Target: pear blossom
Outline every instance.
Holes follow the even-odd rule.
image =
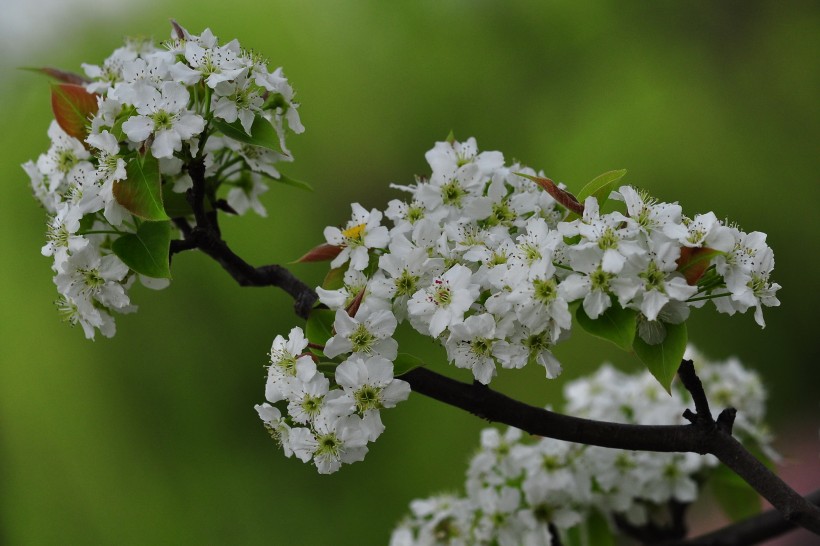
[[[397,320],[391,311],[385,309],[375,310],[366,307],[360,309],[356,317],[350,317],[343,308],[336,311],[334,326],[335,335],[329,339],[323,351],[327,357],[332,358],[344,353],[362,354],[380,356],[392,361],[396,358],[398,346],[396,340],[391,337],[397,326]]]
[[[145,87],[135,101],[138,116],[131,117],[122,125],[122,129],[132,142],[142,142],[152,135],[151,152],[155,158],[169,157],[182,149],[182,142],[204,131],[205,122],[202,117],[188,110],[189,92],[184,86],[176,82],[164,82],[160,89]]]
[[[456,264],[441,275],[434,278],[428,287],[418,290],[408,302],[408,311],[412,322],[415,318],[415,327],[428,331],[431,336],[436,337],[451,325],[463,321],[464,314],[475,301],[479,294],[479,286],[471,282],[471,270],[463,265]]]
[[[331,262],[331,267],[335,268],[340,266],[349,260],[351,268],[359,271],[364,270],[368,263],[369,257],[368,250],[375,248],[386,248],[389,242],[388,231],[386,227],[380,225],[382,213],[374,208],[369,212],[356,202],[351,205],[352,211],[352,218],[343,230],[339,228],[331,226],[325,228],[324,235],[328,244],[342,247],[341,253]]]

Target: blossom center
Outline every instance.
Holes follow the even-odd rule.
[[[365,385],[355,392],[354,398],[357,410],[360,414],[372,409],[380,409],[382,408],[380,397],[381,388],[369,385]]]
[[[416,285],[419,277],[412,275],[408,270],[403,270],[400,276],[395,280],[396,292],[398,296],[413,294],[416,290]]]
[[[364,324],[359,324],[350,337],[351,343],[355,352],[363,352],[370,353],[373,344],[376,340],[375,336],[370,332],[369,332]]]
[[[342,231],[342,235],[343,235],[346,241],[349,246],[360,246],[363,242],[363,234],[367,224],[363,223],[356,225],[352,226]]]
[[[445,205],[459,206],[462,198],[466,193],[458,181],[454,179],[442,186],[441,190],[442,200]]]
[[[598,241],[598,245],[600,249],[605,251],[618,248],[618,238],[617,236],[611,227],[607,227],[601,235]]]
[[[170,130],[173,126],[174,116],[162,109],[160,109],[151,116],[151,120],[153,121],[154,125],[154,132],[157,132],[165,130]]]
[[[554,279],[537,279],[533,281],[534,294],[534,298],[543,304],[546,305],[554,301],[557,296],[557,286]]]

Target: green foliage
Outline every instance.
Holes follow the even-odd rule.
[[[608,200],[611,192],[622,178],[626,175],[627,171],[625,169],[609,171],[598,176],[584,186],[577,195],[578,201],[583,204],[587,197],[591,196],[595,197],[601,209]],[[568,221],[578,218],[578,214],[571,212],[566,219]]]
[[[171,278],[169,263],[169,252],[171,236],[171,221],[161,221],[157,222],[141,222],[135,234],[127,234],[120,237],[113,242],[112,249],[121,260],[133,270],[148,277],[163,278]]]
[[[328,309],[322,309],[314,308],[307,320],[305,328],[305,334],[309,342],[312,344],[324,346],[333,335],[333,325],[335,318],[335,311]]]
[[[265,148],[279,153],[283,153],[278,135],[270,122],[257,114],[252,125],[250,135],[245,131],[240,121],[238,120],[232,123],[228,123],[222,120],[214,118],[211,122],[212,125],[225,136],[244,143]]]
[[[413,355],[406,353],[399,353],[394,362],[394,376],[399,376],[412,370],[419,367],[424,366],[423,360]]]
[[[137,156],[129,160],[126,168],[127,176],[125,180],[115,182],[113,186],[113,194],[118,203],[136,216],[149,221],[160,221],[169,219],[163,207],[161,181],[158,161],[150,153],[146,153],[144,157]]]
[[[613,302],[611,306],[604,313],[594,320],[589,317],[584,310],[582,305],[578,305],[575,315],[579,325],[591,334],[612,342],[621,348],[627,351],[631,349],[636,336],[637,312],[630,309],[623,309],[617,302]]]
[[[299,180],[294,179],[286,175],[280,173],[280,177],[272,180],[275,180],[283,184],[295,187],[303,190],[312,192],[314,190],[312,186],[306,182]]]
[[[679,367],[685,351],[688,337],[686,323],[676,324],[663,323],[666,329],[666,337],[658,344],[650,345],[639,336],[635,337],[633,347],[636,354],[652,374],[669,393],[671,385]]]
[[[324,279],[321,286],[327,290],[338,290],[344,286],[344,275],[347,270],[347,266],[342,266],[342,267],[330,269]]]

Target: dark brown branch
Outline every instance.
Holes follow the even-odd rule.
[[[275,264],[256,267],[249,264],[231,250],[221,237],[216,219],[216,210],[209,214],[205,209],[204,203],[205,197],[204,162],[200,157],[189,162],[188,170],[193,182],[192,188],[187,191],[187,197],[193,211],[197,226],[193,227],[183,218],[175,218],[174,222],[185,238],[181,241],[173,241],[170,250],[171,255],[184,250],[199,249],[219,263],[240,286],[249,286],[260,287],[273,286],[281,288],[294,299],[294,311],[300,317],[306,319],[317,298],[316,293],[284,267]]]
[[[786,521],[778,510],[772,509],[762,513],[701,536],[679,541],[665,542],[661,546],[746,546],[758,543],[779,536],[796,528],[795,524]],[[820,506],[820,489],[804,497],[806,501],[816,506]]]
[[[658,426],[621,424],[596,421],[559,414],[519,402],[478,383],[467,384],[442,376],[423,367],[413,369],[402,376],[411,386],[412,390],[467,411],[487,420],[507,424],[535,435],[590,445],[630,450],[669,452],[691,452],[714,455],[740,476],[782,513],[785,519],[820,534],[820,509],[806,501],[766,467],[729,434],[704,420],[696,419],[696,424]]]

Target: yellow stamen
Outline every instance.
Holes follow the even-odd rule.
[[[348,228],[342,231],[342,235],[347,239],[354,239],[356,240],[361,239],[362,234],[367,224],[362,224],[356,225]]]

